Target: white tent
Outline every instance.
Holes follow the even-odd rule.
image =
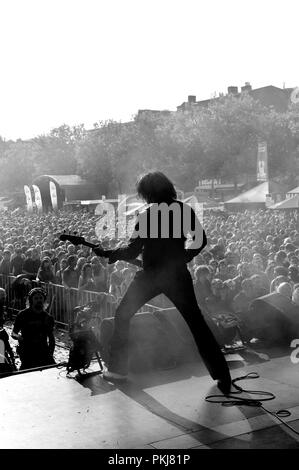
[[[280,202],[269,207],[271,209],[283,210],[288,209],[298,209],[299,207],[299,194],[295,195],[297,196],[290,197]]]
[[[224,203],[226,209],[233,210],[255,209],[259,208],[263,208],[267,207],[268,197],[270,194],[277,195],[285,195],[285,189],[284,185],[279,184],[274,181],[265,181],[232,199]]]
[[[267,194],[269,194],[269,182],[267,181],[265,182],[264,182],[228,201],[224,204],[232,204],[253,203],[265,203]]]
[[[299,186],[287,192],[287,198],[289,198],[295,196],[299,194]]]

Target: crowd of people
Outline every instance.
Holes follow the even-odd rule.
[[[94,255],[91,249],[85,246],[75,246],[68,241],[61,241],[59,237],[65,229],[73,233],[79,233],[91,243],[99,243],[95,233],[95,229],[98,218],[87,212],[64,212],[44,214],[29,214],[25,212],[18,211],[14,213],[4,212],[1,217],[0,234],[0,275],[34,279],[43,283],[49,283],[61,285],[68,289],[72,288],[110,294],[111,301],[118,302],[136,270],[134,266],[120,261],[114,265],[108,265],[105,259],[101,259]],[[118,242],[107,234],[100,242],[105,246],[113,247]]]
[[[204,225],[208,235],[209,247],[197,256],[192,268],[194,277],[198,301],[203,310],[213,313],[221,309],[239,314],[246,313],[252,300],[270,293],[276,291],[286,296],[299,306],[299,234],[296,213],[280,213],[260,210],[260,211],[209,216],[205,221]]]
[[[276,291],[299,308],[299,230],[296,212],[287,213],[268,210],[233,212],[204,213],[203,226],[207,235],[208,243],[204,250],[191,261],[188,266],[193,278],[198,304],[206,317],[225,312],[246,320],[252,300]],[[43,214],[30,214],[24,211],[7,212],[1,213],[0,234],[0,275],[21,277],[60,285],[68,289],[72,288],[105,293],[116,306],[123,295],[138,268],[124,261],[108,264],[106,259],[95,256],[91,248],[81,245],[75,246],[68,241],[60,241],[59,236],[65,230],[80,233],[85,239],[94,244],[101,243],[106,248],[113,248],[120,242],[109,235],[108,231],[100,240],[96,232],[97,216],[88,211],[62,212]],[[170,306],[164,298],[155,298],[151,303],[157,306]]]

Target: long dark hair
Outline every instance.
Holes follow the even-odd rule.
[[[42,271],[47,271],[52,272],[53,270],[53,268],[51,260],[49,257],[46,257],[42,259],[39,270]],[[47,263],[49,264],[46,270],[45,264]]]
[[[174,186],[167,176],[165,176],[162,172],[156,171],[152,171],[140,177],[136,183],[136,187],[138,195],[148,203],[155,203],[170,202],[178,197]]]
[[[85,281],[86,283],[87,277],[87,271],[89,268],[91,272],[91,276],[93,277],[92,266],[90,263],[85,263],[82,267],[81,271],[81,275],[84,283]]]

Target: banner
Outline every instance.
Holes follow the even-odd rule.
[[[24,190],[26,198],[27,211],[32,212],[33,210],[33,204],[31,192],[30,187],[26,185],[24,185]]]
[[[260,142],[258,143],[257,164],[257,181],[268,181],[268,161],[267,146],[267,142]]]
[[[54,182],[50,181],[49,183],[50,189],[50,193],[52,205],[52,208],[55,210],[57,210],[58,206],[57,191],[57,190],[56,186]]]
[[[35,185],[32,185],[34,192],[35,198],[35,202],[37,209],[38,212],[42,212],[42,202],[41,193],[39,187]]]

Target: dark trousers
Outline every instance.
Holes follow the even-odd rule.
[[[109,366],[109,371],[126,375],[128,372],[128,344],[130,321],[131,317],[147,302],[154,297],[162,293],[168,297],[183,316],[193,335],[199,352],[210,374],[213,379],[230,379],[230,373],[224,356],[219,346],[204,319],[196,301],[191,275],[187,268],[184,266],[179,269],[167,269],[156,271],[141,271],[137,272],[134,278],[116,311],[115,316],[114,331],[111,342]]]

